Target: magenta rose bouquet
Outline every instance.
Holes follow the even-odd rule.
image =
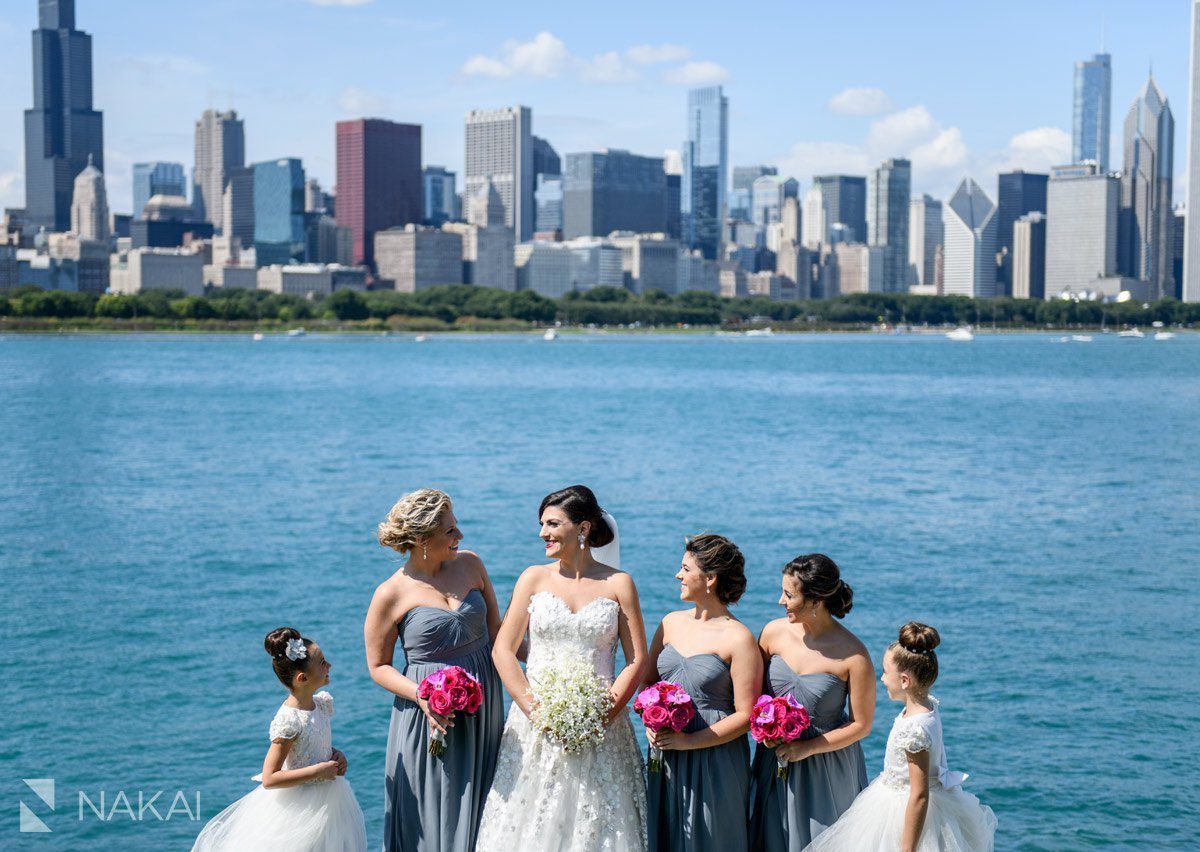
[[[641,717],[646,728],[653,731],[669,730],[680,733],[695,716],[695,708],[691,696],[678,684],[665,681],[661,681],[639,692],[634,702],[633,708]],[[661,750],[651,747],[649,754],[648,769],[652,772],[661,772]]]
[[[806,708],[790,694],[782,697],[763,695],[758,698],[751,713],[750,733],[757,743],[774,743],[771,747],[799,740],[812,723]],[[788,771],[788,764],[782,757],[777,755],[777,777],[784,778]]]
[[[474,714],[484,702],[482,688],[478,680],[459,666],[451,666],[439,670],[425,677],[418,685],[417,697],[426,701],[433,712],[442,716],[449,716],[455,712]],[[429,740],[428,753],[439,758],[445,751],[445,734],[441,731],[435,731]]]

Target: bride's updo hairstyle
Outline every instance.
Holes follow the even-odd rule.
[[[302,672],[306,672],[311,659],[312,640],[301,635],[299,631],[291,627],[279,627],[267,634],[264,641],[265,650],[271,656],[275,673],[281,682],[291,691],[295,676]],[[286,656],[289,640],[300,640],[304,646],[307,655],[303,658],[294,660]]]
[[[888,650],[892,655],[892,661],[898,671],[908,673],[914,680],[920,689],[927,690],[938,678],[938,661],[935,650],[940,643],[940,636],[937,630],[930,626],[913,621],[906,624],[899,629],[898,640],[890,645]]]
[[[387,517],[378,527],[378,541],[382,546],[391,548],[403,554],[415,549],[421,541],[437,529],[441,515],[451,508],[451,500],[446,493],[433,489],[419,489],[403,496],[392,508]]]
[[[739,548],[731,541],[723,536],[707,533],[685,539],[685,551],[692,554],[699,568],[707,574],[715,576],[716,580],[714,592],[720,602],[727,605],[738,602],[746,587],[746,579],[744,573],[744,558]]]
[[[830,614],[840,619],[845,617],[852,610],[853,600],[852,588],[840,578],[840,570],[833,560],[822,554],[808,554],[796,557],[783,567],[783,574],[795,578],[799,584],[802,596],[808,600],[818,600],[824,603]]]
[[[539,521],[547,508],[552,507],[561,509],[574,524],[589,522],[591,526],[586,541],[589,547],[601,547],[613,541],[613,533],[602,517],[602,510],[591,490],[584,485],[575,485],[549,494],[542,500],[538,514]]]

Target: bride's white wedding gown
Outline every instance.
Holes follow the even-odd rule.
[[[642,760],[627,710],[610,725],[600,746],[569,755],[534,727],[515,703],[509,712],[501,744],[495,778],[485,806],[477,844],[477,852],[591,852],[598,850],[640,852],[645,849],[645,785]],[[582,657],[591,661],[599,678],[613,682],[620,605],[607,598],[596,598],[576,613],[555,594],[543,591],[532,596],[529,608],[529,653],[526,671],[533,673],[566,657]]]

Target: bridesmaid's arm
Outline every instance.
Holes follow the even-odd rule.
[[[735,641],[730,662],[730,671],[734,689],[734,712],[711,726],[692,733],[669,734],[666,743],[658,746],[678,750],[690,750],[719,746],[745,736],[749,728],[751,712],[758,695],[762,677],[762,662],[758,645],[750,631],[746,629]]]
[[[526,570],[517,581],[510,603],[493,645],[492,656],[497,671],[514,702],[526,716],[531,716],[532,699],[529,693],[529,683],[519,661],[518,653],[524,644],[524,638],[528,625],[530,600],[534,592],[535,576],[532,568]]]
[[[393,664],[394,649],[397,639],[396,620],[393,616],[396,608],[398,594],[392,589],[381,585],[374,594],[364,622],[364,637],[368,670],[373,681],[386,690],[409,701],[417,702],[417,684],[400,672]]]
[[[616,583],[617,601],[620,607],[618,630],[626,665],[614,682],[610,691],[613,699],[613,704],[609,717],[609,724],[621,713],[643,679],[648,665],[644,624],[636,587],[629,574],[618,574],[614,579]]]
[[[875,709],[875,673],[869,657],[865,651],[850,658],[848,687],[852,720],[846,724],[817,737],[780,746],[778,752],[790,761],[801,760],[813,755],[840,750],[865,738],[871,731]]]
[[[641,687],[646,688],[658,682],[658,673],[657,660],[664,647],[665,618],[658,627],[652,640],[643,676],[641,680]]]

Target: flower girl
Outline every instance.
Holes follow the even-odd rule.
[[[330,666],[317,644],[289,626],[268,633],[263,644],[273,660],[274,672],[290,692],[269,726],[270,745],[262,768],[261,785],[214,817],[200,833],[192,851],[275,850],[291,852],[361,852],[366,849],[364,817],[345,775],[347,765],[345,756],[331,745],[332,698],[328,692],[316,690],[328,683]]]
[[[891,699],[904,702],[904,710],[897,716],[887,742],[883,772],[861,793],[836,823],[818,836],[805,850],[896,850],[902,852],[992,852],[997,821],[992,811],[960,787],[968,775],[947,770],[938,701],[928,693],[939,673],[935,649],[941,640],[936,629],[911,621],[900,629],[898,641],[891,644],[884,655],[882,681]]]

